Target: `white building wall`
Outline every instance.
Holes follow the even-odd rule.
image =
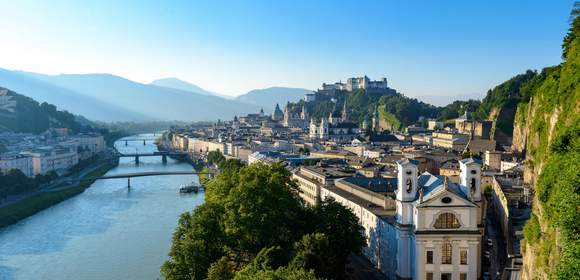
[[[10,156],[6,156],[0,157],[0,170],[3,172],[13,169],[17,169],[21,171],[25,175],[29,177],[34,176],[32,160],[32,157],[28,156],[20,155],[12,155]]]
[[[69,151],[65,152],[53,150],[46,153],[31,153],[32,157],[33,167],[33,174],[36,175],[42,174],[43,175],[51,171],[65,170],[70,168],[79,163],[78,155],[76,151]]]

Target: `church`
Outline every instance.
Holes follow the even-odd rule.
[[[308,127],[308,122],[310,118],[308,112],[306,108],[307,107],[303,105],[300,113],[291,112],[289,104],[287,104],[285,108],[283,117],[282,122],[283,126],[289,128],[294,128],[307,129]]]
[[[397,177],[382,186],[388,188],[378,192],[373,188],[372,181],[356,184],[352,178],[338,179],[334,186],[320,186],[320,199],[331,197],[338,202],[350,208],[360,221],[367,239],[367,245],[362,252],[388,279],[455,280],[480,279],[481,274],[481,242],[483,230],[483,205],[481,186],[481,164],[470,158],[460,161],[460,184],[451,183],[446,177],[428,173],[418,174],[418,163],[413,160],[404,159],[397,162]]]
[[[347,143],[359,136],[360,132],[358,125],[349,121],[345,104],[341,115],[336,111],[331,112],[328,118],[322,118],[318,124],[311,118],[309,129],[309,137],[312,139],[331,141],[338,143]]]

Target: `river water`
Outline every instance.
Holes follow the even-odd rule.
[[[100,280],[129,279],[160,279],[159,268],[167,258],[172,236],[180,214],[191,210],[204,201],[203,193],[183,195],[178,193],[179,186],[198,179],[195,175],[175,175],[131,178],[131,189],[127,189],[127,179],[98,180],[83,193],[21,221],[17,224],[0,229],[0,279],[96,279]],[[192,170],[190,165],[169,159],[167,164],[163,164],[160,157],[142,157],[138,166],[132,158],[121,158],[119,166],[110,170],[107,174],[113,174],[148,171],[161,171]],[[121,153],[152,152],[158,150],[151,140],[144,147],[143,142],[129,142],[127,147],[123,141],[117,141],[116,145]],[[131,136],[152,138],[153,134]]]

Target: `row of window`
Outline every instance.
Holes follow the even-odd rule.
[[[452,264],[452,254],[453,254],[452,250],[452,246],[450,242],[446,242],[442,245],[441,260],[441,264]],[[460,253],[460,264],[462,265],[466,265],[467,263],[467,250],[461,248]],[[433,264],[434,262],[433,251],[431,250],[427,250],[426,253],[426,264]]]
[[[452,278],[452,273],[441,273],[441,275],[440,279],[443,280],[451,280]],[[426,275],[426,280],[433,280],[434,278],[434,273],[432,272],[427,272]],[[467,273],[460,273],[460,280],[467,280]]]

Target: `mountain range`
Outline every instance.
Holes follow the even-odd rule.
[[[312,91],[307,89],[299,88],[277,87],[271,87],[269,88],[252,90],[245,94],[236,97],[236,100],[262,107],[264,110],[269,112],[271,110],[278,104],[283,108],[287,102],[295,102],[300,100],[304,95],[308,93],[312,93]]]
[[[149,84],[140,83],[110,74],[72,74],[50,75],[29,72],[0,69],[0,86],[20,93],[41,102],[47,102],[75,114],[84,116],[91,120],[110,122],[111,121],[141,121],[164,120],[199,121],[208,121],[233,118],[233,116],[257,112],[263,107],[267,113],[272,110],[276,102],[282,103],[299,100],[308,89],[272,88],[255,91],[251,91],[236,98],[229,98],[175,78],[167,78],[154,81]]]

